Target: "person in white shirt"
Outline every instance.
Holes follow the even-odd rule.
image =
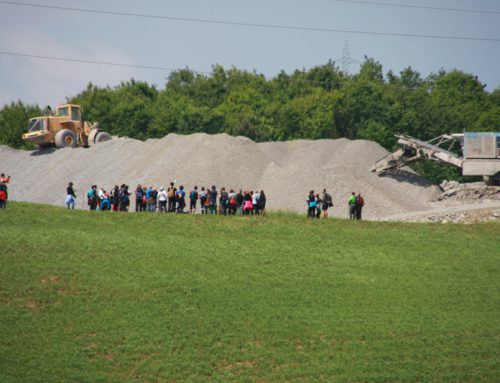
[[[160,214],[161,212],[165,212],[167,211],[166,208],[168,196],[167,193],[163,187],[162,187],[158,193],[159,208]]]
[[[252,196],[252,200],[253,210],[255,215],[259,215],[259,206],[260,198],[260,194],[257,189],[253,194]]]

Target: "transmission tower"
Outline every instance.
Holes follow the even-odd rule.
[[[342,64],[342,70],[345,74],[349,75],[350,73],[350,65],[354,63],[359,63],[359,61],[354,59],[350,56],[349,44],[349,40],[347,39],[346,39],[344,45],[342,58],[341,62]]]

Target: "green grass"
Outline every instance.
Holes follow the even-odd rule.
[[[500,381],[500,224],[450,225],[307,220],[300,216],[279,213],[260,218],[132,214],[72,211],[41,205],[11,203],[0,215],[0,382],[283,382],[461,382]]]

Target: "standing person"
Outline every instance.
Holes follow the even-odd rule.
[[[3,179],[1,180],[0,181],[0,208],[1,208],[5,209],[6,207],[8,196],[8,189],[7,184]]]
[[[142,209],[143,204],[143,200],[144,192],[142,186],[139,184],[136,189],[135,192],[135,212],[143,211],[143,207]]]
[[[229,215],[234,215],[236,214],[237,206],[237,202],[235,190],[231,189],[228,195],[228,207]]]
[[[189,198],[190,196],[190,214],[192,214],[196,212],[196,203],[199,197],[197,189],[199,188],[196,186],[194,186],[194,189],[190,191]]]
[[[96,185],[92,185],[91,189],[87,192],[88,202],[88,204],[90,208],[90,210],[96,210],[97,206],[98,199],[97,192],[97,187]]]
[[[174,186],[174,182],[170,182],[170,185],[168,189],[167,188],[168,202],[168,211],[170,212],[174,212],[175,210],[176,205],[175,201],[176,195],[176,189]]]
[[[146,212],[147,206],[147,201],[146,197],[147,187],[145,186],[144,185],[142,189],[143,191],[142,205],[141,207],[143,212]]]
[[[315,195],[316,199],[316,213],[315,217],[318,219],[320,218],[321,214],[321,210],[322,202],[323,202],[320,197],[319,193],[318,193]]]
[[[254,213],[255,215],[259,215],[260,207],[260,194],[258,191],[258,189],[257,188],[254,194],[253,192],[252,198],[252,202]]]
[[[314,194],[314,190],[311,190],[306,201],[308,205],[308,218],[313,218],[315,217],[316,207],[316,198]]]
[[[185,204],[185,191],[183,186],[181,185],[179,188],[178,192],[177,190],[177,202],[178,204],[177,209],[177,213],[182,213],[184,212]]]
[[[210,214],[217,214],[217,195],[218,195],[215,184],[213,185],[209,194],[209,202]]]
[[[65,204],[66,204],[68,209],[74,209],[76,200],[76,197],[72,182],[69,182],[66,195]]]
[[[98,202],[100,205],[100,203],[105,197],[104,189],[102,187],[98,189]]]
[[[263,190],[261,190],[260,193],[259,206],[259,210],[261,215],[265,215],[266,200],[266,196]]]
[[[150,208],[151,212],[156,212],[157,206],[158,194],[158,190],[155,186],[155,188],[153,188],[150,194]]]
[[[206,203],[208,196],[207,197],[207,192],[205,191],[205,187],[202,187],[199,196],[201,208],[201,214],[207,214],[208,212],[207,208],[206,207]]]
[[[237,195],[236,194],[237,206],[237,212],[240,216],[241,215],[243,214],[243,210],[244,196],[241,189],[239,189],[239,191]]]
[[[152,201],[151,194],[153,191],[152,185],[148,185],[150,186],[146,189],[145,195],[146,203],[146,211],[149,212],[151,211]]]
[[[120,195],[120,211],[124,212],[128,211],[128,207],[130,204],[130,200],[129,196],[130,194],[128,190],[128,185],[121,184]]]
[[[358,193],[356,197],[356,218],[357,220],[361,220],[362,218],[362,211],[364,204],[364,200],[359,192]]]
[[[352,192],[350,197],[348,201],[349,215],[349,219],[353,220],[356,219],[356,197],[355,192]]]
[[[323,190],[322,200],[323,202],[322,203],[323,219],[327,219],[328,217],[328,209],[333,206],[332,198],[330,194],[328,193],[327,192],[325,187]]]
[[[243,194],[244,201],[243,204],[243,213],[244,215],[248,215],[253,214],[252,196],[250,192],[245,191]]]
[[[174,212],[177,204],[177,188],[174,187],[174,183],[172,182],[170,182],[170,190],[171,191],[167,192],[168,196],[168,211],[173,212]]]
[[[227,215],[228,201],[228,194],[226,191],[225,187],[222,187],[220,191],[220,198],[219,203],[220,201],[221,214],[226,215]]]
[[[160,213],[168,211],[167,210],[167,205],[168,195],[164,188],[162,186],[158,194],[159,211]]]
[[[112,192],[112,199],[111,197],[112,209],[113,211],[117,212],[119,211],[120,201],[120,191],[118,186],[116,184]]]

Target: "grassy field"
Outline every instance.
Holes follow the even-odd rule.
[[[329,382],[500,382],[500,224],[450,225],[330,221],[311,221],[297,215],[275,214],[262,218],[186,216],[72,211],[41,205],[14,203],[0,213],[0,383],[11,382]]]

